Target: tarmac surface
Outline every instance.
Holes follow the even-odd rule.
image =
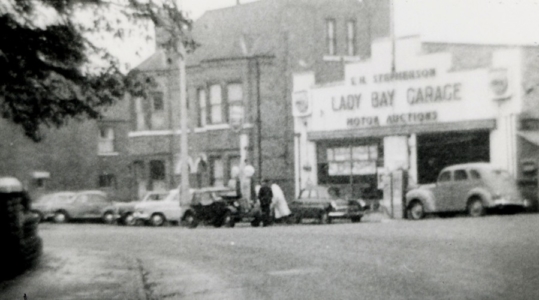
[[[14,279],[0,284],[0,299],[34,299],[506,299],[539,299],[539,239],[537,233],[539,214],[518,214],[514,215],[496,215],[479,218],[456,217],[427,219],[421,221],[389,220],[382,215],[369,215],[362,223],[339,222],[327,225],[305,224],[254,228],[242,223],[235,228],[204,227],[189,229],[173,226],[159,228],[110,226],[98,224],[42,224],[39,231],[44,241],[44,256],[37,267]]]

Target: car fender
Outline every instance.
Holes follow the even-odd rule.
[[[415,200],[420,200],[423,205],[425,213],[426,212],[433,212],[436,210],[435,199],[434,195],[431,190],[418,188],[420,189],[414,189],[410,191],[406,194],[406,201],[405,206],[408,207],[408,206],[411,202]]]
[[[475,196],[479,197],[483,202],[483,205],[487,206],[491,206],[493,204],[492,201],[492,195],[485,189],[481,187],[477,187],[472,189],[467,193],[466,198],[466,204],[469,204],[467,203],[469,199]]]

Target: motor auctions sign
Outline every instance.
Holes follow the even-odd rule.
[[[363,84],[353,84],[349,82],[342,86],[320,87],[312,90],[312,99],[313,129],[318,131],[387,126],[392,126],[487,119],[496,117],[497,108],[489,94],[489,71],[481,69],[461,72],[442,73],[428,70],[404,72],[393,74],[382,74],[371,76],[372,80],[361,80],[366,76],[358,76],[357,82],[363,82]]]

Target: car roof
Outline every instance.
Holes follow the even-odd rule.
[[[102,191],[98,190],[81,190],[83,191],[74,192],[77,194],[96,194],[105,195],[106,197],[106,193]]]
[[[8,193],[13,192],[21,192],[23,191],[23,187],[21,182],[16,178],[12,177],[0,177],[0,192],[4,192]]]
[[[191,191],[195,193],[210,192],[219,192],[223,191],[227,192],[231,191],[235,191],[236,190],[226,187],[203,187],[205,188],[195,189]]]
[[[481,162],[477,162],[473,163],[469,163],[452,165],[444,168],[442,171],[450,171],[458,169],[472,169],[470,168],[479,169],[498,169],[493,165],[489,163]]]

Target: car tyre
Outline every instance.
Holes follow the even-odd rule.
[[[53,219],[54,223],[60,224],[62,223],[66,223],[68,221],[68,217],[66,213],[62,211],[59,211],[55,213]]]
[[[319,224],[323,225],[331,223],[331,218],[330,220],[329,215],[327,211],[323,211],[320,213],[319,220]]]
[[[416,200],[411,203],[408,209],[408,218],[412,220],[419,220],[425,217],[425,213],[423,204],[419,201]]]
[[[187,212],[184,217],[183,220],[184,227],[185,226],[189,228],[196,228],[198,225],[198,221],[195,215],[191,212]]]
[[[165,217],[161,214],[159,213],[155,213],[157,214],[153,214],[150,219],[150,224],[155,227],[159,227],[164,225],[166,221]]]
[[[134,215],[133,213],[129,213],[125,215],[123,219],[123,224],[127,226],[133,226],[137,225],[137,220]]]
[[[115,221],[114,213],[112,212],[105,212],[103,215],[102,219],[104,223],[109,225],[114,223]]]
[[[257,217],[255,217],[255,219],[251,221],[251,226],[254,227],[259,227],[261,222],[259,218]]]
[[[479,198],[475,197],[471,199],[470,200],[467,207],[468,216],[473,217],[479,217],[484,215],[485,213],[485,209],[482,200]]]
[[[351,220],[352,223],[359,223],[361,221],[361,217],[352,217]]]
[[[223,216],[222,221],[222,225],[226,227],[231,228],[235,226],[235,222],[233,217],[230,211],[229,211]]]

